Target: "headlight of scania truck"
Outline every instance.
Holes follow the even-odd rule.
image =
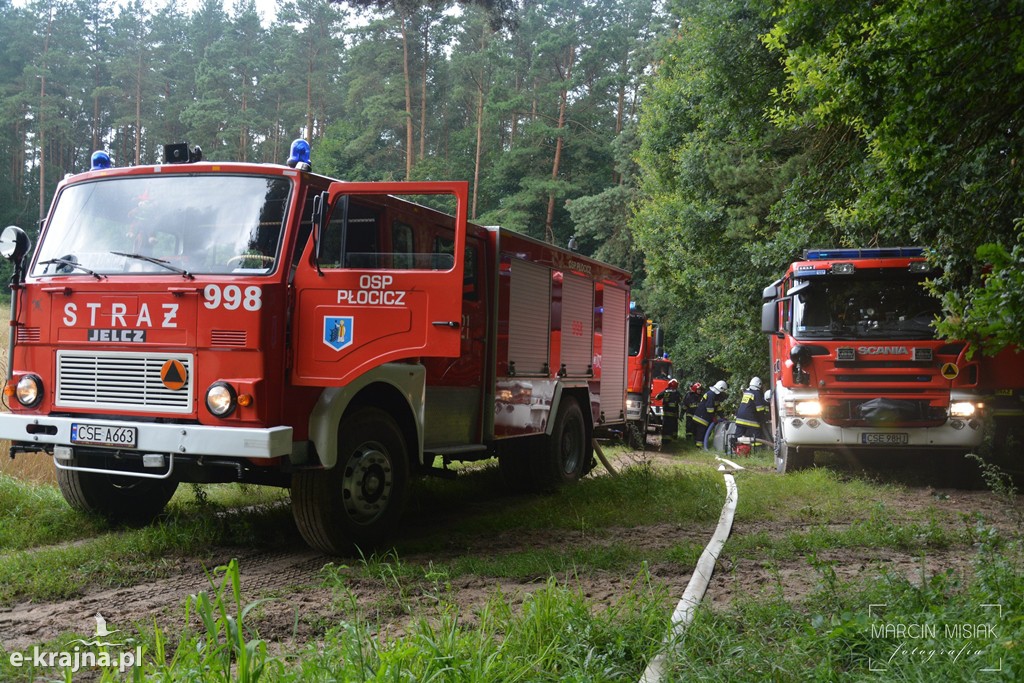
[[[965,418],[973,416],[976,411],[976,406],[970,402],[962,401],[964,402],[954,402],[950,404],[949,412],[951,417]]]
[[[817,417],[821,416],[822,410],[820,402],[815,400],[805,400],[795,402],[795,411],[798,416],[805,417]]]

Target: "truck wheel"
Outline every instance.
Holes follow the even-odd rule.
[[[646,438],[648,426],[647,420],[642,421],[632,421],[628,422],[626,428],[627,440],[629,447],[635,450],[646,450]]]
[[[142,526],[149,523],[161,513],[175,492],[179,482],[172,479],[150,479],[57,469],[56,474],[58,486],[63,496],[72,508],[80,511],[99,514],[114,523],[123,523]]]
[[[576,399],[565,395],[562,400],[551,435],[532,457],[531,468],[534,485],[538,490],[549,491],[579,480],[592,456],[587,427],[583,414]]]
[[[343,419],[339,427],[337,464],[330,470],[303,470],[293,474],[291,491],[293,515],[300,533],[310,546],[330,554],[342,554],[350,551],[356,546],[371,546],[383,540],[395,531],[408,498],[409,469],[408,450],[403,435],[393,418],[382,410],[370,407],[361,409]]]
[[[802,448],[789,445],[781,436],[781,430],[778,430],[775,442],[775,456],[777,472],[782,474],[809,468],[813,466],[813,451],[806,447]]]

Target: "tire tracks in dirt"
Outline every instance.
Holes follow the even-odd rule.
[[[102,614],[111,628],[121,628],[137,622],[151,624],[156,617],[182,619],[181,607],[188,596],[204,591],[213,592],[220,586],[222,575],[213,573],[213,568],[238,558],[242,590],[247,595],[264,594],[294,586],[303,587],[318,585],[320,569],[332,559],[310,550],[238,553],[216,549],[211,555],[219,561],[207,563],[195,562],[173,575],[128,586],[88,591],[86,595],[59,601],[42,603],[24,602],[9,608],[0,608],[0,643],[9,653],[46,642],[69,632],[92,634],[95,628],[95,615]]]

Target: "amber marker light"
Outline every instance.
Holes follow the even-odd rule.
[[[252,395],[246,394],[242,394],[238,396],[237,401],[239,406],[245,408],[251,406],[253,403],[253,399]]]

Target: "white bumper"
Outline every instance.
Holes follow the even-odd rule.
[[[0,418],[0,438],[22,443],[37,444],[42,448],[49,445],[80,446],[71,442],[71,424],[78,423],[115,427],[133,427],[137,429],[137,443],[133,450],[145,453],[161,453],[266,459],[289,455],[292,450],[292,427],[256,428],[218,427],[199,425],[162,424],[124,420],[35,416],[1,413]]]
[[[977,447],[981,444],[984,436],[981,422],[977,420],[947,420],[944,425],[936,427],[839,427],[827,424],[822,419],[786,418],[782,421],[783,438],[790,446],[805,446],[861,448],[956,448],[961,449]],[[961,425],[959,429],[953,426],[954,421]]]

